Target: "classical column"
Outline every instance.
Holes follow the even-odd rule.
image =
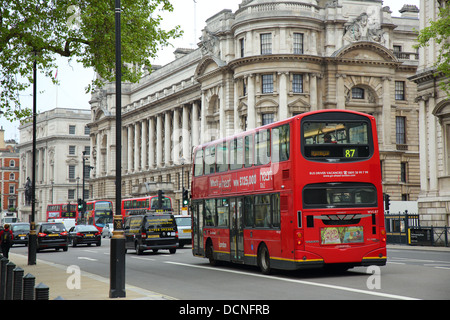
[[[282,120],[287,118],[288,116],[287,96],[288,92],[288,87],[287,80],[289,79],[288,74],[288,72],[278,72],[279,82],[279,109],[278,120]]]
[[[129,147],[128,138],[128,128],[125,126],[123,126],[122,129],[122,161],[124,172],[128,172],[129,168],[128,163],[128,151]]]
[[[97,151],[97,155],[95,168],[96,172],[96,177],[100,177],[101,175],[101,138],[101,134],[99,130],[97,133],[96,141]]]
[[[171,128],[170,124],[171,120],[171,116],[170,111],[166,111],[165,114],[164,143],[164,164],[165,166],[169,166],[171,161]]]
[[[148,168],[148,152],[147,148],[148,134],[148,130],[147,119],[143,119],[141,123],[141,138],[142,136],[141,143],[141,150],[142,148],[141,155],[141,170],[149,169]]]
[[[190,163],[191,159],[190,139],[191,133],[189,129],[189,110],[190,106],[189,105],[185,105],[183,106],[182,127],[182,155],[183,157],[186,161],[186,163]]]
[[[134,134],[132,124],[128,125],[128,160],[128,171],[129,173],[134,171],[133,168],[133,140]]]
[[[163,160],[163,146],[162,141],[163,137],[162,126],[162,118],[163,114],[160,114],[156,116],[157,120],[157,140],[156,147],[156,160],[157,158],[156,165],[158,167],[162,167],[163,165],[162,158]]]
[[[192,146],[196,146],[200,144],[199,137],[199,125],[200,125],[198,108],[198,104],[197,102],[193,102],[192,107],[192,121],[191,125],[192,137]]]
[[[180,143],[179,139],[180,135],[179,118],[179,108],[175,108],[173,112],[173,132],[172,136],[173,142],[173,152],[172,159],[174,164],[179,164],[180,155]]]
[[[341,74],[336,74],[337,79],[336,84],[336,95],[337,105],[337,109],[345,109],[345,90],[344,83],[346,76],[347,75]]]
[[[149,142],[148,153],[148,163],[149,169],[152,169],[155,165],[155,147],[154,143],[155,135],[155,122],[153,117],[148,118],[149,123],[148,130],[149,128],[148,137]]]
[[[420,164],[420,182],[421,190],[426,192],[429,190],[428,177],[428,152],[427,139],[427,122],[426,103],[423,97],[419,97],[419,134],[419,150],[420,158],[419,156]]]
[[[139,122],[136,122],[134,125],[134,134],[135,138],[134,145],[134,172],[136,172],[140,170],[140,152],[141,154],[140,145],[140,135]]]
[[[234,79],[234,134],[241,132],[239,124],[239,110],[238,112],[239,104],[239,82],[243,80],[239,78],[238,79]]]
[[[256,128],[256,118],[255,97],[255,76],[251,74],[247,77],[248,86],[247,84],[248,91],[248,95],[247,116],[247,130]]]
[[[390,88],[391,80],[389,77],[383,77],[383,110],[382,114],[383,124],[383,136],[384,148],[388,148],[392,145],[391,138],[391,92]]]
[[[310,104],[311,106],[310,111],[314,111],[318,110],[317,99],[318,94],[317,93],[317,74],[312,73],[309,78],[310,90]],[[344,107],[345,109],[345,104]]]
[[[207,134],[206,135],[207,129],[207,124],[206,120],[207,110],[207,105],[206,92],[202,90],[201,114],[201,130],[200,128],[201,136],[201,141],[200,139],[201,144],[202,144],[208,141]]]
[[[429,159],[430,187],[430,191],[438,192],[438,183],[437,168],[438,164],[437,157],[438,150],[437,149],[437,127],[436,123],[437,119],[433,113],[433,111],[435,108],[435,99],[434,95],[430,95],[428,102],[428,110],[427,114],[429,130],[428,142],[429,150]]]
[[[219,138],[223,138],[226,137],[226,125],[225,106],[225,91],[226,91],[224,86],[220,86],[218,95],[219,97]]]

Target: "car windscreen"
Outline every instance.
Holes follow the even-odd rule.
[[[176,217],[175,220],[176,220],[177,226],[191,226],[191,218],[189,217]]]
[[[147,215],[146,218],[145,225],[145,229],[151,231],[149,230],[156,231],[167,231],[167,229],[174,230],[172,229],[176,228],[176,223],[174,218],[173,215]]]
[[[23,224],[21,225],[13,225],[12,227],[12,231],[15,232],[29,232],[30,230],[30,226],[27,224]]]
[[[56,223],[54,224],[43,224],[41,230],[42,233],[46,233],[48,234],[53,233],[57,233],[64,232],[65,230],[65,228],[63,224],[61,223]]]
[[[76,230],[79,232],[87,232],[98,231],[98,230],[95,226],[89,225],[79,225]]]

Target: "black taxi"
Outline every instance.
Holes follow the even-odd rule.
[[[148,213],[143,215],[132,215],[125,218],[124,227],[124,233],[126,240],[126,250],[130,249],[135,250],[138,255],[142,254],[145,250],[152,250],[156,252],[160,249],[168,249],[171,254],[176,253],[176,249],[179,245],[177,225],[173,214],[168,214]]]

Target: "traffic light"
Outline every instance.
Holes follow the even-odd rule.
[[[163,198],[164,192],[162,190],[158,190],[158,209],[162,209],[163,207]]]
[[[81,212],[83,211],[83,203],[82,199],[78,199],[77,201],[78,211]]]
[[[390,195],[386,193],[384,195],[384,203],[385,211],[389,211],[390,207]]]
[[[188,190],[183,187],[182,198],[183,207],[187,207],[189,204],[189,195]]]

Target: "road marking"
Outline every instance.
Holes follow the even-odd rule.
[[[78,259],[83,260],[94,261],[98,261],[98,259],[91,258],[87,257],[78,257]]]
[[[290,279],[273,276],[269,276],[261,274],[255,274],[243,272],[235,270],[228,270],[210,267],[201,266],[182,263],[177,262],[165,261],[164,263],[177,265],[210,270],[217,271],[232,273],[243,275],[256,277],[288,282],[306,285],[338,290],[351,292],[356,293],[364,294],[386,298],[396,299],[403,300],[420,300],[420,299],[409,297],[366,290],[352,288],[340,286],[307,281],[301,280]]]
[[[450,270],[450,267],[444,267],[438,266],[433,268],[440,269]]]
[[[397,262],[395,262],[387,261],[388,264],[394,264],[401,265],[405,265],[405,263]]]
[[[132,259],[135,259],[149,261],[154,261],[156,260],[151,258],[147,258],[141,257],[131,256]]]

